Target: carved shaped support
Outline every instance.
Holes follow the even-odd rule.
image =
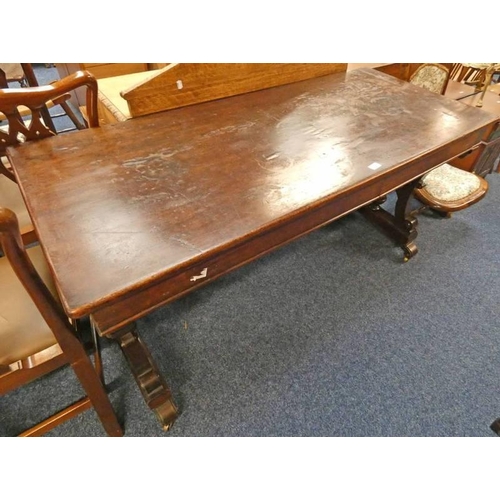
[[[162,426],[163,430],[168,431],[176,419],[178,415],[177,407],[173,401],[170,389],[161,376],[147,348],[138,336],[133,325],[132,326],[114,333],[111,337],[118,342],[123,353],[130,367],[132,372],[146,403],[155,413]]]
[[[360,209],[360,212],[365,218],[378,227],[390,238],[404,250],[404,260],[407,261],[412,257],[417,254],[418,249],[414,241],[417,236],[417,228],[418,222],[416,218],[410,215],[409,204],[413,191],[418,185],[421,180],[418,179],[396,190],[397,198],[394,215],[388,212],[380,206],[386,200],[385,196],[367,206]]]

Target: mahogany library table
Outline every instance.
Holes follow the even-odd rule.
[[[70,318],[90,317],[98,333],[118,340],[147,402],[167,430],[178,414],[168,387],[157,372],[151,355],[136,335],[134,321],[161,306],[333,220],[362,207],[368,217],[381,223],[409,257],[415,253],[416,222],[406,215],[407,202],[419,178],[434,167],[473,148],[489,135],[498,118],[493,114],[428,91],[372,69],[359,69],[194,105],[113,124],[23,144],[7,151],[66,311]],[[398,197],[394,216],[380,208],[380,199],[396,190]]]

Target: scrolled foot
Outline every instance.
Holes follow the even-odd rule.
[[[172,426],[178,415],[177,408],[173,401],[170,389],[158,369],[149,351],[137,334],[136,329],[132,326],[116,333],[114,338],[118,341],[120,347],[127,361],[138,386],[147,405],[154,412],[162,426],[163,430],[168,431]]]

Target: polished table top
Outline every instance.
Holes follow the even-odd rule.
[[[371,69],[360,69],[143,117],[108,126],[66,134],[9,150],[9,155],[68,315],[75,317],[86,315],[140,289],[283,223],[284,219],[298,216],[370,185],[370,194],[337,208],[332,217],[346,212],[385,193],[477,143],[482,131],[499,118],[486,112],[430,92]]]

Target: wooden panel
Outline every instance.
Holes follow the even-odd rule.
[[[482,145],[483,151],[477,162],[474,166],[474,171],[480,175],[484,176],[490,173],[492,173],[495,169],[498,173],[500,170],[500,137],[495,140],[488,143]]]
[[[372,68],[377,69],[382,66],[387,65],[392,63],[348,63],[347,71],[351,71],[357,69],[368,68]]]
[[[148,63],[148,67],[150,70],[161,69],[165,68],[169,63]]]
[[[249,64],[245,63],[219,64],[173,63],[167,66],[155,77],[151,78],[121,94],[128,102],[131,116],[140,116],[161,111],[213,100],[309,79],[330,74],[347,71],[347,63],[315,64]]]
[[[458,158],[450,162],[455,166],[468,171],[473,171],[479,175],[485,176],[495,170],[500,172],[499,156],[500,158],[500,122],[492,127],[487,139],[476,148],[462,158]],[[498,94],[498,88],[494,88],[488,90],[484,96],[483,105],[480,109],[498,116],[500,121],[500,97]],[[480,98],[481,94],[477,93],[460,100],[460,102],[470,106],[475,107]],[[474,90],[473,86],[469,87]]]
[[[99,115],[102,123],[114,123],[118,121],[125,121],[131,117],[128,107],[127,101],[121,96],[121,92],[133,87],[148,80],[152,76],[156,76],[159,70],[155,70],[111,77],[98,80],[99,92]]]
[[[500,122],[498,122],[489,129],[483,142],[465,154],[448,162],[454,166],[467,171],[472,171],[484,177],[495,170],[499,172],[500,168],[499,160],[500,156]]]
[[[375,68],[379,71],[402,80],[408,81],[409,78],[412,73],[412,69],[410,67],[410,63],[392,63],[388,64]],[[415,63],[413,71],[422,63]]]
[[[82,69],[86,69],[92,73],[97,79],[140,72],[149,70],[147,63],[81,63]]]

